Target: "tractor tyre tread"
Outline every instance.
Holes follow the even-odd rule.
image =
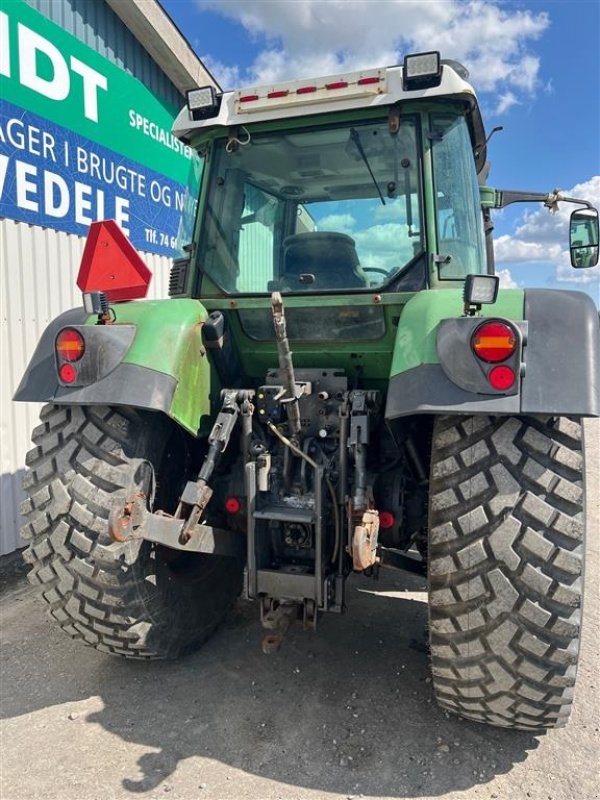
[[[438,417],[434,426],[431,475],[429,557],[430,637],[433,682],[438,703],[445,709],[466,718],[505,727],[532,730],[563,726],[569,717],[574,691],[582,613],[584,508],[582,432],[580,421],[564,417],[547,419],[476,417]]]
[[[24,488],[27,496],[20,510],[28,518],[20,533],[30,543],[23,556],[30,566],[29,581],[38,586],[49,607],[49,614],[68,635],[103,652],[139,659],[172,658],[196,648],[211,634],[239,593],[240,576],[225,574],[218,598],[205,598],[201,580],[192,581],[189,588],[183,592],[174,587],[160,593],[157,588],[157,558],[146,542],[114,542],[108,535],[108,517],[112,504],[129,494],[149,467],[147,458],[134,453],[148,454],[158,445],[151,442],[160,438],[160,424],[133,409],[46,405],[41,412],[42,423],[32,433],[34,448],[28,453]],[[208,610],[193,630],[180,620],[189,614],[188,603],[204,602]],[[211,565],[205,564],[202,572],[212,586]]]

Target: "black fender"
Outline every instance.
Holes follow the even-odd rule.
[[[441,321],[440,328],[446,323],[444,336],[438,336],[436,347],[439,363],[421,364],[391,377],[389,384],[385,415],[387,419],[421,413],[548,415],[563,415],[587,417],[600,417],[600,328],[598,310],[588,294],[575,291],[529,289],[524,292],[524,321],[511,322],[521,336],[518,371],[519,379],[514,389],[507,394],[476,386],[480,370],[469,344],[473,318],[464,317]]]
[[[131,342],[132,337],[131,326],[101,326],[97,326],[104,339],[108,337],[113,341],[105,342],[102,351],[104,358],[95,360],[93,367],[97,375],[90,375],[88,385],[68,387],[61,385],[58,379],[55,355],[55,342],[58,332],[65,327],[78,327],[84,325],[89,318],[89,314],[82,308],[75,308],[62,313],[49,324],[43,333],[13,398],[15,401],[50,402],[59,404],[132,406],[169,413],[177,383],[174,377],[139,365],[118,363]],[[86,326],[87,335],[94,334],[94,327]]]
[[[600,416],[600,328],[598,310],[589,295],[575,291],[532,289],[525,292],[525,316],[529,323],[529,333],[526,351],[526,370],[521,393],[521,408],[523,414],[543,414],[585,416]]]

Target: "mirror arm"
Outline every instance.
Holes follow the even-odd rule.
[[[543,202],[547,199],[548,195],[546,194],[525,192],[521,191],[505,190],[498,190],[496,193],[496,201],[494,205],[495,208],[504,208],[511,204],[521,202]]]
[[[567,197],[563,195],[557,195],[556,201],[566,202],[576,204],[582,205],[589,209],[593,210],[595,208],[593,204],[585,200],[577,198],[573,198]]]
[[[553,213],[558,210],[558,203],[576,203],[587,208],[594,208],[594,206],[586,200],[581,200],[575,197],[567,197],[563,194],[561,194],[559,189],[543,194],[539,192],[518,192],[511,189],[498,189],[496,192],[496,201],[493,208],[505,208],[513,203],[542,203]]]
[[[594,206],[584,199],[571,198],[561,194],[559,189],[557,189],[552,192],[546,194],[509,190],[496,190],[496,197],[495,208],[504,208],[511,204],[521,202],[542,202],[553,214],[557,209],[558,202],[567,202],[582,205],[590,209]]]

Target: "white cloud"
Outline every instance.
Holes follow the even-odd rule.
[[[376,267],[388,269],[399,266],[409,261],[413,255],[413,245],[407,234],[407,228],[406,224],[390,223],[372,225],[364,230],[353,232],[352,235],[355,240],[361,263],[365,267]]]
[[[405,223],[395,223],[389,222],[363,227],[351,213],[338,213],[329,215],[317,220],[318,230],[323,231],[329,230],[348,234],[353,238],[358,252],[361,264],[365,269],[376,268],[389,270],[409,261],[413,255],[413,243],[407,234],[408,230]],[[396,219],[400,216],[396,210]]]
[[[516,96],[512,91],[508,91],[500,95],[494,113],[499,116],[505,113],[513,106],[520,103]]]
[[[406,237],[406,226],[393,223],[387,223],[372,226],[354,234],[357,246],[368,246],[376,252],[381,251],[397,251],[399,243]]]
[[[200,57],[209,71],[216,79],[220,86],[226,89],[234,88],[240,86],[243,82],[239,67],[235,65],[225,65],[221,62],[215,59],[209,54],[205,54]]]
[[[496,272],[500,279],[500,287],[506,289],[512,289],[519,288],[517,283],[513,278],[511,273],[509,269],[502,269]]]
[[[517,238],[510,235],[501,235],[495,241],[495,254],[497,263],[529,263],[538,261],[545,262],[555,260],[560,257],[563,248],[558,244],[546,244],[536,241],[529,241]]]
[[[374,214],[374,219],[378,221],[384,223],[389,221],[398,223],[399,222],[406,224],[406,211],[404,203],[404,198],[400,199],[394,200],[387,200],[385,206],[378,202],[375,207]]]
[[[600,306],[600,266],[583,270],[581,269],[577,270],[572,268],[570,262],[558,265],[556,270],[555,277],[557,282],[563,282],[579,284],[586,284],[596,285],[597,289],[596,302]]]
[[[318,230],[323,231],[334,231],[342,233],[352,234],[353,229],[356,223],[355,218],[349,213],[344,213],[340,214],[331,214],[318,220]]]
[[[555,263],[555,281],[587,284],[600,283],[600,267],[588,269],[573,269],[570,264],[569,243],[569,219],[572,212],[577,206],[567,203],[560,203],[558,211],[553,215],[545,208],[540,206],[535,211],[525,211],[513,235],[502,235],[495,240],[495,253],[497,263],[529,263],[534,262]],[[561,193],[567,196],[584,199],[596,206],[600,205],[600,174]]]
[[[283,0],[227,0],[196,0],[201,8],[210,9],[241,24],[262,49],[249,69],[243,74],[207,58],[208,66],[227,89],[241,82],[245,84],[265,83],[389,64],[400,63],[406,53],[438,49],[444,57],[458,59],[470,69],[473,82],[480,91],[501,92],[499,103],[500,114],[516,103],[520,95],[533,93],[539,86],[539,59],[528,48],[549,26],[549,18],[545,12],[512,9],[497,0],[431,0],[425,2],[406,0],[304,0],[300,3]]]

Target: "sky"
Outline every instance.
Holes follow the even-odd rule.
[[[600,2],[596,0],[526,0],[522,2],[483,0],[161,0],[162,4],[224,89],[401,63],[406,53],[439,50],[444,58],[456,58],[466,65],[479,99],[488,133],[496,125],[505,129],[493,137],[487,153],[493,167],[488,183],[496,188],[544,192],[559,188],[567,195],[584,198],[600,207]],[[568,250],[568,219],[575,206],[564,203],[554,216],[537,204],[519,204],[495,213],[496,269],[504,286],[572,289],[586,291],[600,307],[600,267],[579,271],[571,268]]]

